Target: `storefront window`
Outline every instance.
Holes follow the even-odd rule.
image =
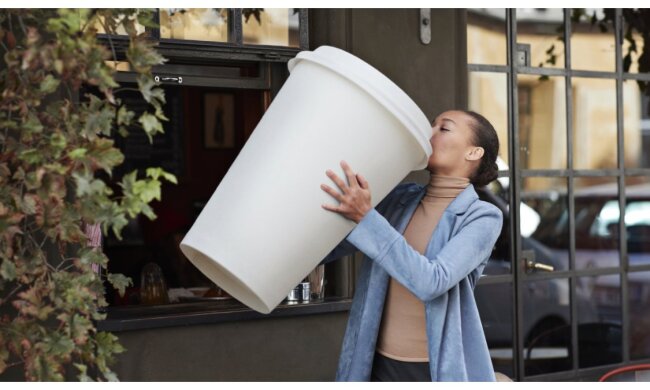
[[[612,79],[582,78],[572,78],[573,98],[574,107],[573,116],[573,150],[574,154],[573,169],[613,169],[617,167],[617,127],[616,104],[616,82]]]
[[[562,278],[527,282],[523,288],[524,310],[523,316],[524,320],[523,324],[525,333],[524,352],[525,369],[526,375],[537,375],[568,370],[572,367],[573,357],[571,353],[570,299],[569,280]]]
[[[467,63],[472,64],[506,65],[507,50],[506,49],[506,14],[505,9],[498,8],[494,9],[470,9],[467,13]]]
[[[468,79],[468,105],[469,109],[480,113],[488,119],[493,125],[497,133],[501,147],[499,157],[503,165],[499,167],[500,171],[508,169],[508,155],[507,151],[508,139],[508,128],[507,79],[506,74],[487,72],[469,72]]]
[[[612,22],[614,10],[592,9],[572,9],[572,17],[571,54],[572,68],[582,70],[614,72],[616,63],[615,46],[615,30]],[[604,18],[605,14],[604,11],[608,12],[612,19],[608,20]],[[592,24],[592,17],[595,15],[599,22]]]
[[[614,177],[581,177],[575,179],[575,239],[576,243],[575,256],[576,269],[609,268],[618,267],[620,262],[619,243],[619,228],[620,212],[618,200],[618,179]]]
[[[562,35],[564,24],[563,9],[547,9],[525,8],[517,10],[516,16],[517,20],[517,43],[521,45],[526,45],[530,58],[529,57],[530,66],[536,67],[557,68],[565,68],[564,41],[559,39]]]
[[[228,13],[227,9],[206,8],[188,8],[186,9],[160,8],[160,38],[206,41],[217,42],[228,42]]]
[[[564,77],[548,77],[543,79],[535,75],[518,75],[519,143],[520,164],[523,169],[565,169],[567,158],[566,104],[565,81]]]
[[[521,191],[520,215],[520,228],[522,239],[522,249],[535,252],[535,262],[553,267],[553,271],[569,270],[569,259],[570,237],[568,225],[567,179],[562,177],[530,177],[524,179],[524,186]],[[547,271],[535,271],[539,272],[549,272]]]
[[[242,9],[243,43],[248,44],[271,45],[296,47],[300,47],[299,36],[299,10],[291,8],[267,8],[263,9]]]
[[[650,272],[645,271],[643,272],[634,272],[628,274],[628,284],[629,296],[628,300],[629,308],[630,340],[629,338],[630,352],[631,359],[645,359],[650,358],[650,328]]]
[[[584,368],[617,363],[622,360],[622,335],[621,290],[620,274],[615,274],[588,276],[578,278],[576,289],[578,313],[578,337],[579,367]]]

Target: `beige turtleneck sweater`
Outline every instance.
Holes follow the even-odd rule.
[[[425,329],[425,320],[424,303],[398,282],[391,277],[386,297],[376,348],[377,352],[387,357],[397,360],[411,362],[428,362],[427,339]],[[461,177],[440,176],[432,174],[426,189],[426,193],[420,202],[403,234],[406,240],[414,249],[423,254],[444,211],[454,198],[462,192],[469,184],[469,179]]]

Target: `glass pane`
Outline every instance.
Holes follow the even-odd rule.
[[[530,45],[530,66],[537,67],[564,68],[565,64],[564,45],[562,39],[564,27],[564,18],[562,9],[546,9],[526,8],[526,9],[516,9],[517,19],[517,44]]]
[[[650,358],[650,272],[647,271],[643,272],[628,273],[629,303],[630,345],[630,355],[632,359],[643,359]]]
[[[477,192],[481,200],[491,203],[498,207],[502,212],[504,218],[501,231],[491,255],[490,259],[483,271],[483,275],[507,275],[511,274],[510,229],[508,205],[508,177],[501,177],[494,181],[484,188],[477,188]]]
[[[559,176],[554,178],[525,178],[523,187],[520,193],[521,200],[520,209],[520,229],[522,237],[522,249],[534,252],[534,261],[539,264],[552,266],[555,271],[569,269],[569,242],[567,188],[567,179]],[[547,272],[549,271],[531,269],[530,272]]]
[[[627,247],[629,263],[630,266],[650,264],[650,177],[644,176],[626,177],[626,200],[625,221],[627,237]]]
[[[498,160],[499,170],[508,170],[508,115],[507,92],[507,74],[503,73],[481,72],[470,72],[468,78],[469,100],[468,105],[470,110],[476,111],[486,117],[492,124],[497,132],[500,145],[500,150]]]
[[[620,274],[579,277],[576,289],[576,296],[578,312],[578,335],[579,367],[584,368],[617,363],[622,361],[622,326],[621,303],[621,291]]]
[[[620,212],[618,200],[618,182],[616,177],[580,177],[575,179],[575,231],[576,239],[575,261],[577,269],[595,268],[618,267],[620,258],[619,251],[619,226]]]
[[[98,34],[106,34],[106,31],[103,25],[105,19],[103,16],[98,18],[99,20],[95,21],[92,25],[97,31]],[[135,28],[138,34],[145,32],[145,27],[136,21],[135,24]],[[128,35],[125,29],[121,26],[116,29],[117,35]],[[123,13],[116,15],[116,19],[120,19],[124,17]],[[140,12],[136,12],[136,14],[138,13]]]
[[[513,357],[513,312],[512,299],[513,287],[511,283],[493,283],[491,284],[478,284],[475,289],[475,293],[476,301],[493,364],[495,371],[502,373],[512,378],[514,376]]]
[[[625,56],[630,55],[629,61],[630,65],[628,70],[623,69],[624,72],[635,73],[639,73],[639,66],[638,59],[644,49],[644,40],[637,30],[635,28],[630,35],[626,35],[622,47],[622,54],[625,65]],[[632,10],[623,10],[624,20],[626,14],[632,16]],[[627,33],[627,31],[629,21],[625,20],[625,28]],[[635,24],[644,20],[640,18],[635,20]],[[631,47],[637,49],[631,52],[629,50]],[[638,9],[633,11],[636,12],[643,11]]]
[[[520,163],[523,169],[563,169],[567,167],[566,148],[567,137],[566,126],[566,104],[565,81],[564,77],[543,77],[531,75],[519,75],[518,80],[519,139]]]
[[[467,60],[469,64],[475,64],[506,65],[507,61],[506,36],[506,24],[505,26],[506,13],[505,9],[499,8],[483,8],[479,9],[467,9]]]
[[[228,42],[228,25],[227,21],[228,17],[227,9],[207,8],[160,8],[160,34],[161,38],[218,42]]]
[[[572,83],[574,104],[573,121],[574,141],[573,150],[574,154],[573,159],[575,169],[613,169],[617,167],[617,134],[616,111],[616,85],[614,80],[587,78],[573,78]]]
[[[603,9],[572,9],[572,18],[571,55],[572,69],[615,72],[615,33],[613,23],[605,19],[606,15],[604,14]],[[613,17],[614,8],[606,11],[611,12]],[[596,22],[592,24],[592,17],[595,17]]]
[[[642,91],[635,80],[627,80],[623,82],[624,148],[624,154],[625,166],[629,168],[650,168],[650,96]]]
[[[572,369],[571,343],[570,308],[569,279],[564,278],[527,282],[523,287],[522,291],[524,299],[523,305],[524,333],[525,340],[524,347],[524,353],[525,375],[530,376],[567,370]]]
[[[255,44],[284,46],[299,47],[299,14],[298,9],[290,8],[267,8],[263,9],[242,9],[243,41],[244,44]]]

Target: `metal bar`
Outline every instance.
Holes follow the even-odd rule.
[[[650,81],[650,73],[623,73],[623,79],[628,80],[628,79],[635,80]]]
[[[565,67],[569,72],[565,77],[565,98],[567,150],[567,166],[568,170],[567,189],[568,193],[567,204],[569,219],[568,223],[569,231],[569,270],[573,272],[576,268],[575,263],[575,203],[574,199],[573,162],[573,109],[572,78],[570,74],[572,68],[571,45],[571,41],[572,31],[570,9],[564,9],[564,38],[565,60]],[[579,367],[578,322],[579,321],[576,294],[577,277],[569,277],[569,285],[571,320],[570,324],[571,328],[571,344],[573,360],[572,364],[573,372],[576,373]]]
[[[510,274],[506,275],[485,275],[481,276],[477,282],[477,286],[480,285],[487,285],[503,283],[512,283],[512,276],[513,275]]]
[[[299,46],[301,50],[309,50],[309,27],[308,8],[301,8],[299,11]]]
[[[650,176],[650,169],[646,168],[626,168],[624,171],[626,176]]]
[[[622,174],[622,170],[618,169],[603,169],[599,170],[574,170],[574,177],[594,177],[613,176],[617,176]]]
[[[510,250],[514,284],[513,307],[515,311],[513,317],[515,323],[513,327],[514,332],[513,339],[513,353],[515,365],[514,370],[515,378],[520,382],[525,376],[524,358],[523,309],[522,278],[524,274],[523,263],[520,258],[521,238],[519,231],[519,208],[520,200],[518,187],[522,181],[519,172],[519,160],[518,145],[519,141],[518,128],[518,102],[517,79],[518,68],[516,60],[517,31],[516,18],[516,9],[506,9],[507,63],[510,70],[507,81],[508,107],[508,128],[510,132],[508,153],[511,170],[509,191],[510,213],[509,224],[512,244]]]
[[[240,47],[243,43],[242,15],[242,10],[238,8],[229,9],[228,16],[228,41],[233,44]]]
[[[523,169],[521,173],[523,177],[598,177],[617,176],[623,173],[623,169],[609,169],[587,170],[556,169]],[[648,175],[648,168],[636,173],[638,175]],[[571,160],[572,158],[572,152],[571,154]]]
[[[628,269],[627,273],[637,272],[650,271],[650,264],[636,265],[629,265],[628,263]]]
[[[596,276],[616,274],[620,272],[620,267],[608,267],[606,268],[592,268],[576,270],[567,270],[548,272],[538,272],[526,274],[526,281],[539,281],[553,279],[570,278],[588,276]]]
[[[470,71],[483,72],[492,72],[505,73],[509,73],[510,69],[506,66],[502,65],[495,65],[473,64],[468,64],[468,70]]]
[[[629,319],[627,271],[628,267],[627,244],[627,230],[625,224],[626,199],[625,176],[619,174],[618,178],[619,194],[619,226],[620,264],[622,271],[620,275],[621,281],[621,297],[622,303],[621,307],[623,320],[622,333],[623,340],[622,341],[623,359],[624,363],[630,360],[629,341],[630,330]],[[616,66],[616,97],[617,143],[617,155],[618,167],[622,173],[624,169],[624,153],[623,94],[623,75],[622,56],[623,28],[623,19],[621,9],[615,9],[615,30],[616,40],[615,44]]]

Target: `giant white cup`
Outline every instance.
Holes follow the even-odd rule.
[[[258,312],[268,313],[356,226],[355,222],[320,207],[324,203],[335,204],[339,203],[319,187],[322,182],[338,188],[324,173],[329,168],[346,180],[339,161],[346,160],[353,170],[362,174],[369,181],[373,207],[390,192],[410,171],[425,168],[432,149],[429,143],[431,127],[426,117],[413,101],[396,85],[374,68],[351,54],[333,47],[322,46],[314,51],[302,51],[288,63],[290,75],[223,179],[180,245],[181,250],[200,271],[235,298]]]

